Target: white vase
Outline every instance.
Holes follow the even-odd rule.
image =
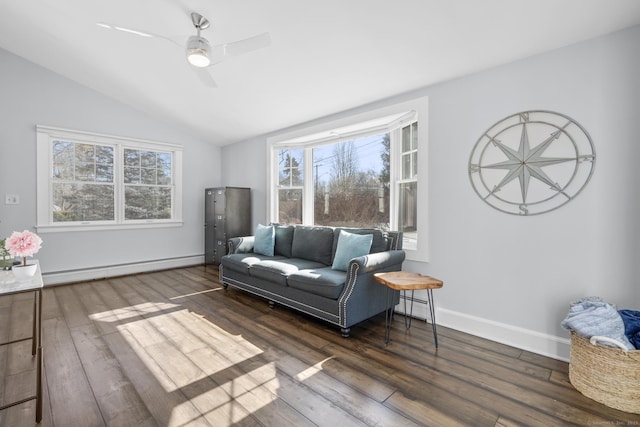
[[[20,282],[29,281],[35,274],[37,270],[37,264],[29,264],[25,266],[23,265],[13,266],[12,269],[16,281]]]

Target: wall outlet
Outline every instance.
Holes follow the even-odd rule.
[[[5,204],[8,205],[17,205],[20,203],[20,199],[19,195],[13,194],[6,194],[5,197]]]

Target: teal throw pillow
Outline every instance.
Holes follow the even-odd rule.
[[[373,239],[373,234],[360,235],[351,233],[341,230],[339,235],[338,242],[334,259],[332,266],[332,269],[337,270],[346,271],[350,261],[353,258],[369,254]]]
[[[263,255],[268,256],[274,256],[275,234],[275,228],[273,225],[269,226],[265,226],[259,223],[255,232],[254,249],[254,253]]]

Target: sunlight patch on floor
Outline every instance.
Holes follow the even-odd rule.
[[[177,296],[169,298],[169,300],[174,300],[198,295],[205,294],[212,292],[222,291],[224,289],[222,288],[216,288],[214,289],[210,289],[198,292],[195,292],[187,294]]]
[[[313,365],[296,375],[296,380],[303,381],[318,373],[322,370],[322,365],[326,362],[335,358],[335,356],[331,356]]]
[[[89,318],[92,320],[104,322],[115,322],[122,321],[127,319],[145,315],[152,314],[180,307],[180,305],[175,304],[146,302],[139,304],[115,309],[97,313],[89,314]]]

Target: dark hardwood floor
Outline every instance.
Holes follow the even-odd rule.
[[[44,416],[41,426],[245,426],[475,426],[640,425],[640,416],[617,411],[585,398],[568,383],[568,364],[442,327],[438,328],[440,348],[435,350],[430,325],[417,320],[406,333],[402,316],[395,316],[390,345],[385,347],[383,314],[352,328],[349,340],[341,337],[338,329],[279,306],[270,310],[266,301],[237,290],[223,290],[217,280],[217,269],[200,266],[48,288],[44,292],[43,334],[44,356]],[[33,394],[35,387],[35,365],[28,341],[0,348],[1,402],[11,401]],[[29,335],[33,296],[25,294],[0,298],[0,341]],[[0,412],[1,426],[27,426],[35,424],[35,402],[31,401]]]

